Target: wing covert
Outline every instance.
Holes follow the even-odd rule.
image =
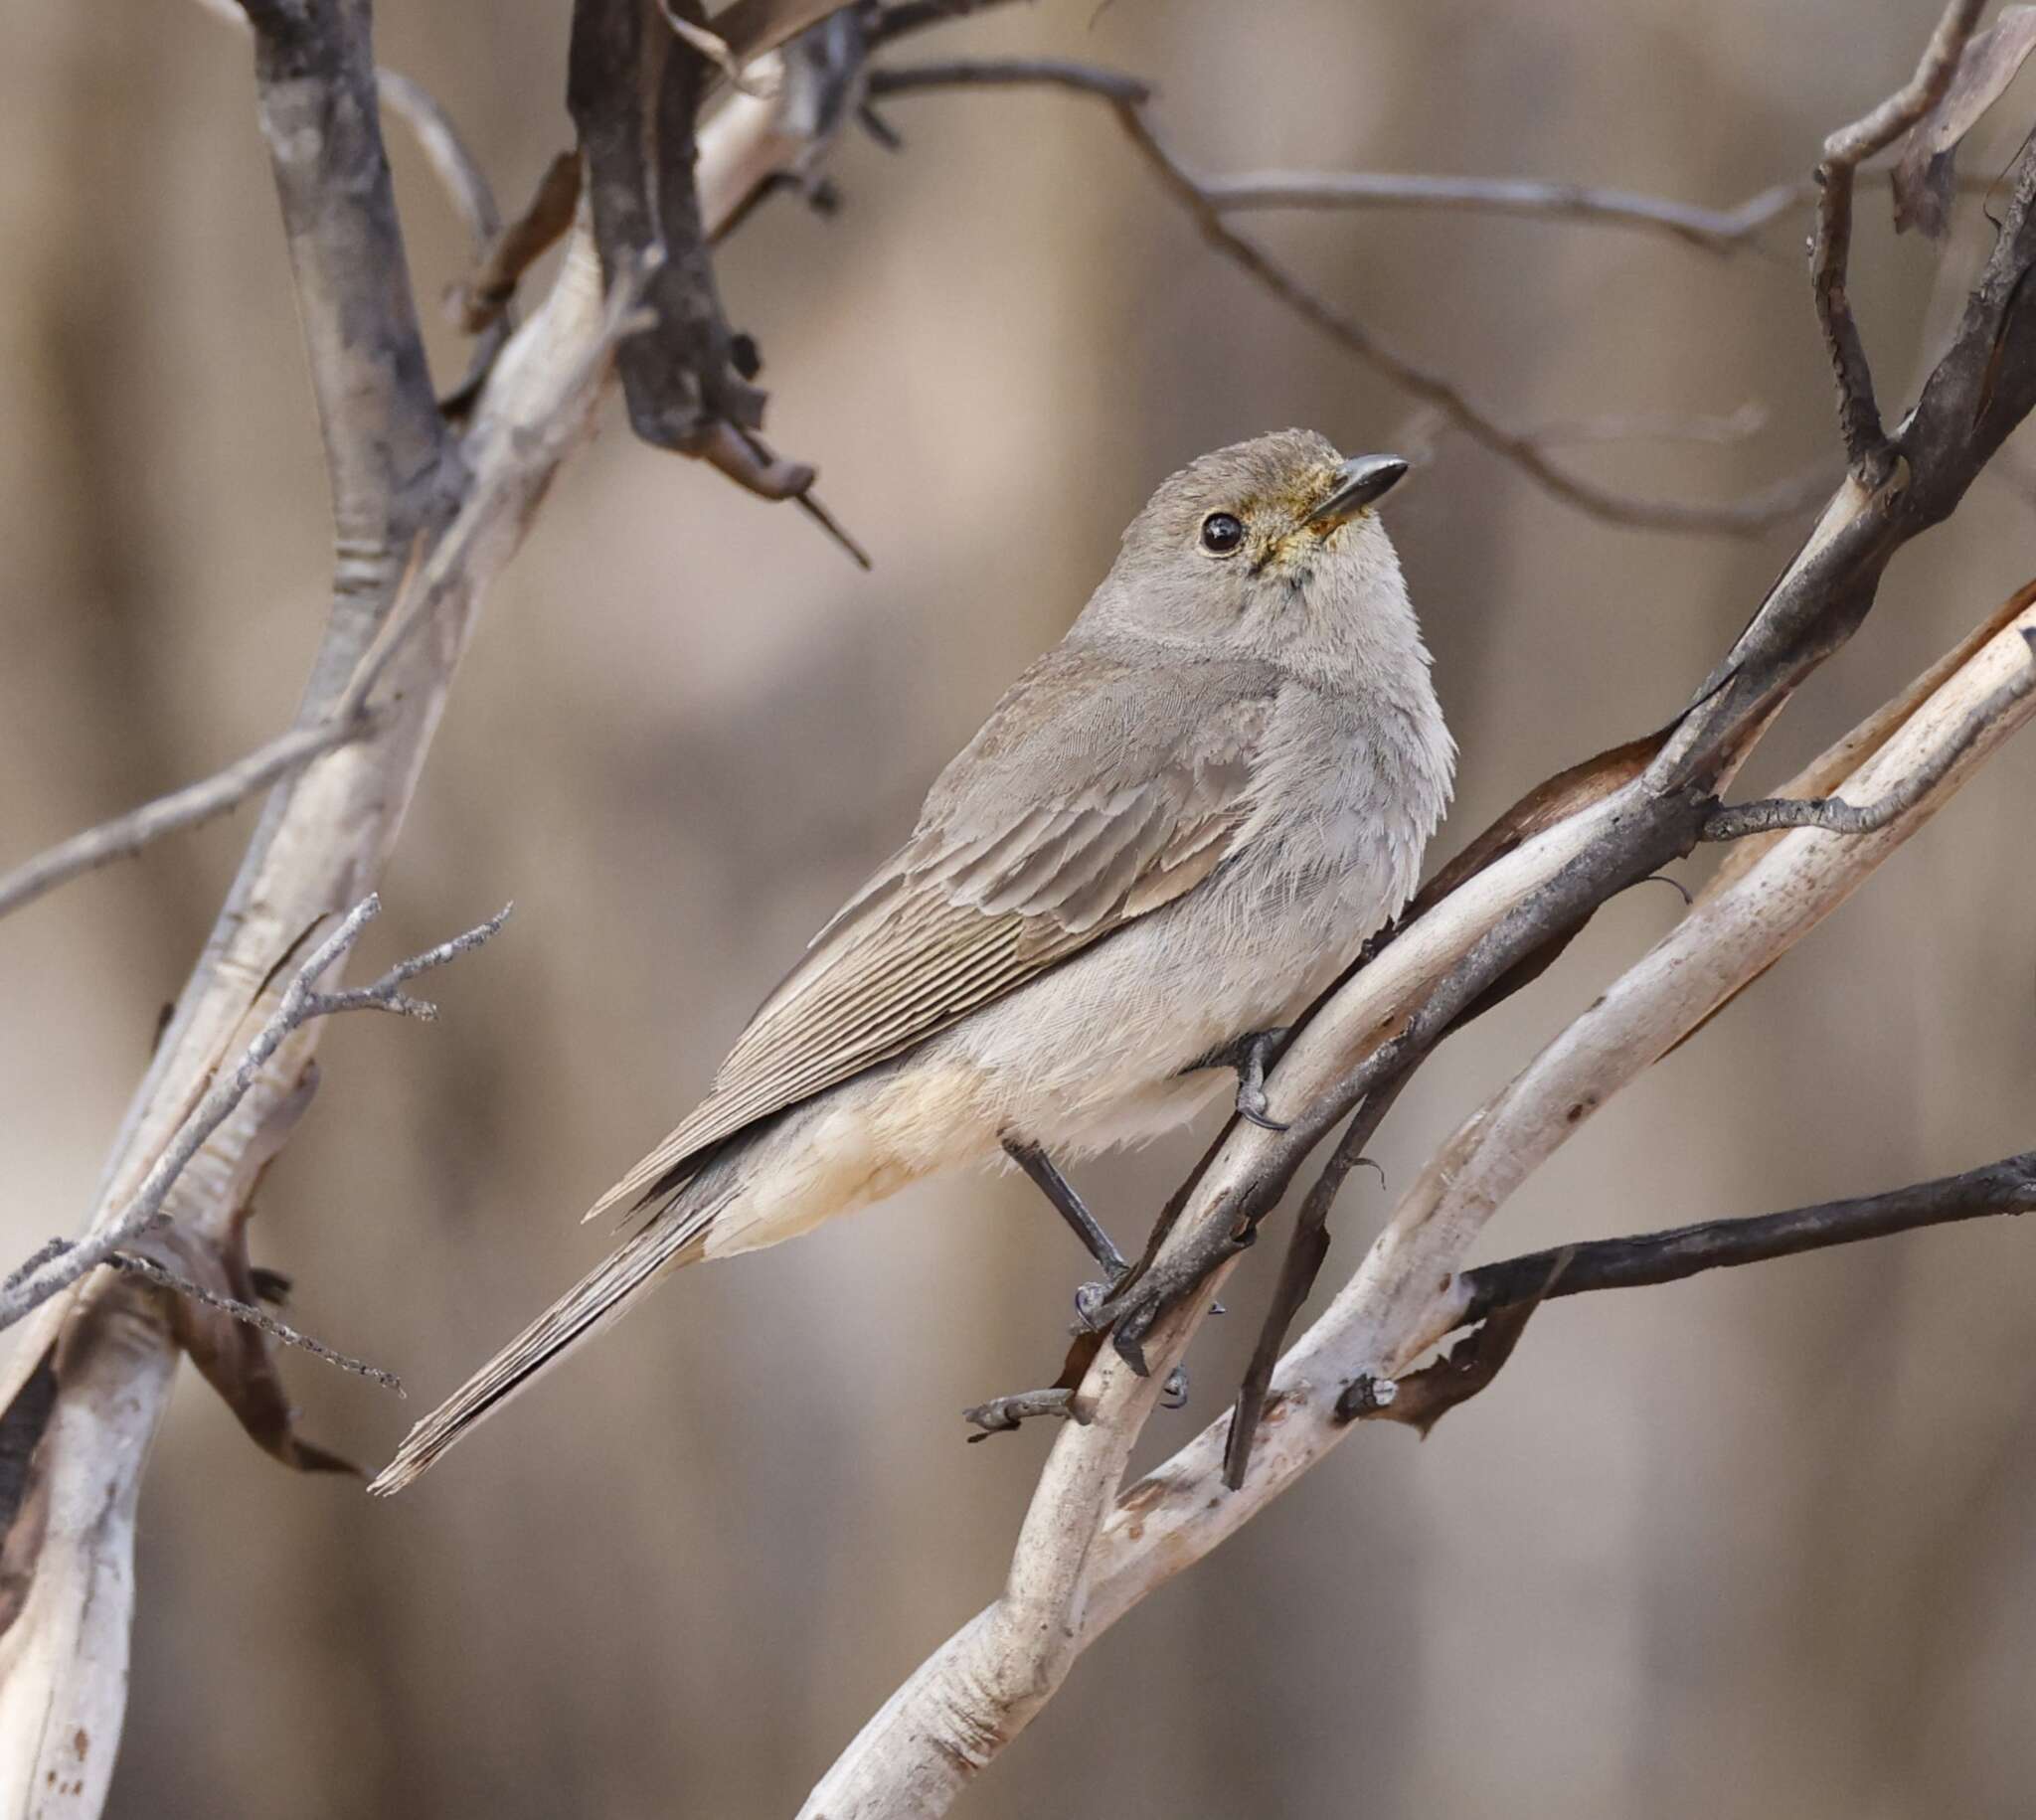
[[[751,1021],[720,1070],[709,1097],[593,1210],[661,1193],[699,1153],[739,1130],[911,1049],[1124,924],[1184,895],[1221,866],[1250,811],[1254,764],[1277,682],[1268,674],[1192,675],[1168,686],[1198,699],[1153,701],[1151,670],[1092,660],[1070,671],[1063,648],[1033,667],[933,788],[915,834],[829,923]]]

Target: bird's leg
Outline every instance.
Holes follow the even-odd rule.
[[[1291,1027],[1281,1026],[1248,1034],[1209,1052],[1181,1072],[1188,1073],[1207,1068],[1221,1067],[1234,1069],[1239,1078],[1235,1109],[1241,1116],[1265,1129],[1281,1132],[1289,1127],[1269,1117],[1265,1080],[1266,1070],[1279,1056],[1291,1034]]]
[[[1103,1285],[1085,1284],[1077,1297],[1078,1311],[1085,1314],[1101,1303],[1128,1269],[1128,1263],[1073,1187],[1041,1147],[1029,1141],[1007,1136],[1003,1141],[1005,1151],[1035,1183],[1107,1275]]]

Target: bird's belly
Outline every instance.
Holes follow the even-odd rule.
[[[1313,881],[1255,877],[1246,870],[1220,876],[1200,892],[1125,928],[957,1026],[936,1045],[980,1070],[982,1099],[1002,1126],[1059,1151],[1078,1153],[1149,1139],[1193,1116],[1228,1080],[1217,1071],[1181,1072],[1239,1035],[1291,1022],[1347,964],[1390,910],[1387,886],[1360,868]]]

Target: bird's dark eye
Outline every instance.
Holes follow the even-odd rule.
[[[1202,547],[1212,554],[1222,556],[1234,553],[1242,544],[1244,537],[1244,527],[1238,518],[1229,513],[1213,513],[1202,522],[1200,537]]]

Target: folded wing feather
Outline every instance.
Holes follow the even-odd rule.
[[[1097,658],[1070,663],[1065,646],[1028,671],[930,794],[916,834],[849,902],[745,1029],[702,1104],[595,1205],[589,1219],[623,1203],[646,1204],[677,1186],[707,1149],[751,1125],[911,1049],[1064,959],[1190,891],[1221,866],[1250,810],[1255,764],[1278,679],[1258,665],[1202,666],[1160,684],[1181,700],[1154,700],[1151,668]]]

